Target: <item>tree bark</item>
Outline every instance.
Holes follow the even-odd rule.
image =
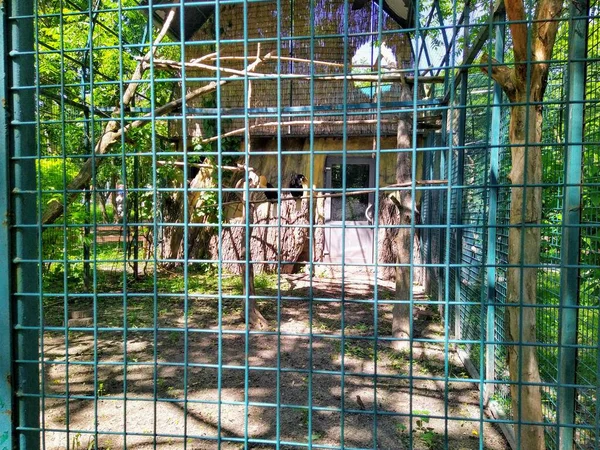
[[[542,158],[540,145],[542,137],[542,106],[537,104],[543,101],[551,58],[563,4],[563,0],[542,0],[536,4],[535,22],[528,24],[522,0],[505,0],[505,5],[510,24],[515,60],[515,67],[500,66],[496,60],[489,67],[487,54],[482,57],[482,70],[490,75],[502,88],[512,104],[509,129],[509,139],[511,146],[511,170],[509,177],[512,183],[508,253],[509,268],[507,272],[507,299],[508,341],[515,344],[508,346],[509,371],[511,382],[511,398],[513,419],[519,423],[528,422],[533,424],[522,424],[517,430],[521,448],[531,450],[545,450],[545,445],[537,345],[536,327],[537,277],[541,243],[540,225],[542,212]],[[528,59],[532,65],[528,75]]]
[[[201,168],[190,183],[190,190],[187,194],[188,210],[188,215],[184,218],[184,193],[180,191],[169,199],[165,204],[163,208],[163,213],[165,222],[170,223],[176,223],[181,225],[165,227],[164,232],[163,239],[160,246],[160,254],[162,258],[171,260],[183,258],[184,254],[184,224],[201,223],[204,219],[204,215],[196,213],[203,205],[202,192],[195,189],[213,188],[212,169]],[[188,227],[188,257],[190,257],[190,250],[195,246],[192,237],[198,237],[200,229],[195,227]],[[202,235],[206,240],[204,247],[208,247],[209,239],[207,235]],[[182,179],[182,183],[188,182]],[[175,264],[168,264],[169,267]]]
[[[96,198],[98,199],[98,203],[104,222],[107,223],[111,222],[111,221],[108,216],[108,214],[106,210],[106,200],[102,193],[98,192],[97,194],[96,192]]]
[[[399,224],[401,227],[397,229],[396,242],[397,255],[395,273],[396,288],[395,293],[396,300],[404,302],[394,304],[392,312],[392,336],[400,340],[393,341],[393,347],[397,350],[407,350],[410,345],[409,338],[411,334],[410,326],[411,308],[409,302],[412,284],[410,273],[411,253],[411,233],[409,228],[414,207],[411,192],[405,189],[398,192],[398,197],[395,202],[398,209]],[[412,179],[412,137],[413,115],[409,114],[404,114],[399,118],[397,132],[397,148],[401,150],[397,154],[396,177],[396,183],[409,183]],[[410,86],[402,84],[401,101],[411,101],[413,93]]]
[[[247,302],[246,307],[243,313],[244,317],[246,308],[248,312],[247,322],[250,327],[254,329],[267,329],[268,323],[264,317],[257,308],[256,304],[254,284],[254,270],[252,262],[246,265],[245,259],[249,252],[248,260],[252,260],[252,254],[248,250],[246,244],[246,228],[242,227],[242,238],[240,244],[241,249],[240,256],[240,270],[243,293]],[[247,219],[252,217],[252,214],[247,211],[246,203],[248,191],[244,190],[242,196],[242,224],[245,224]],[[250,227],[250,232],[253,230]]]
[[[265,202],[257,204],[252,202],[252,230],[250,240],[250,249],[253,259],[267,262],[253,264],[254,273],[293,273],[295,266],[308,243],[309,233],[306,226],[310,224],[309,211],[310,211],[308,198],[302,198],[301,207],[297,208],[296,199],[286,193],[281,199],[281,205]],[[217,235],[212,238],[210,248],[211,257],[216,260],[220,258],[227,261],[239,261],[241,253],[241,243],[245,242],[243,238],[244,228],[240,226],[232,227],[227,226],[223,228],[221,236],[221,246],[219,250],[219,241]],[[223,268],[238,275],[245,267],[237,263],[233,264],[223,263]],[[240,217],[231,220],[229,225],[240,225],[244,223]],[[279,266],[278,261],[286,262]]]
[[[510,266],[507,272],[507,304],[518,305],[507,307],[508,327],[508,341],[520,344],[508,346],[508,356],[510,379],[516,383],[540,383],[540,379],[537,349],[536,323],[537,267],[519,268],[519,264],[538,266],[540,259],[540,250],[541,238],[539,226],[542,214],[542,187],[512,187],[511,193],[510,226],[508,244],[508,261]],[[513,185],[539,185],[542,180],[542,161],[540,146],[523,146],[524,142],[537,143],[541,142],[541,106],[512,106],[509,132],[511,145],[520,145],[511,148],[512,166],[509,177]],[[513,410],[513,421],[543,423],[541,392],[539,385],[528,385],[511,384],[511,395]],[[543,450],[545,446],[543,425],[521,425],[521,448]],[[527,99],[517,97],[519,102],[523,102]]]

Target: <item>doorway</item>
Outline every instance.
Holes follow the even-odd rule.
[[[332,263],[355,264],[373,264],[374,242],[373,216],[374,192],[341,197],[331,197],[326,199],[325,210],[326,237],[325,242],[325,261]],[[346,177],[346,192],[373,188],[375,184],[375,167],[374,160],[370,158],[346,158],[346,165],[341,157],[329,157],[326,162],[325,173],[326,189],[331,189],[331,193],[342,193],[344,172]]]

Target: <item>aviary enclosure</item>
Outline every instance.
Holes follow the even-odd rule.
[[[599,356],[600,243],[599,8],[595,1],[297,0],[5,0],[1,2],[0,119],[0,448],[13,449],[510,449],[600,449]]]

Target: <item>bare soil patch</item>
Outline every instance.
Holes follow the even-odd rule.
[[[453,351],[442,343],[445,331],[434,311],[421,304],[415,307],[414,336],[423,342],[415,342],[409,354],[396,353],[384,338],[390,336],[392,304],[381,304],[374,310],[374,284],[356,276],[347,276],[343,287],[339,280],[293,275],[281,277],[281,300],[262,300],[262,312],[273,326],[266,334],[247,333],[240,317],[241,300],[191,294],[189,298],[140,296],[127,297],[127,327],[124,331],[123,299],[117,294],[98,299],[97,330],[44,333],[44,408],[45,446],[49,449],[78,449],[97,448],[159,449],[182,448],[201,449],[243,449],[245,436],[253,440],[247,448],[272,449],[278,439],[282,448],[305,448],[310,439],[314,445],[377,449],[478,449],[482,439],[486,450],[508,450],[508,444],[492,423],[479,421],[488,417],[480,408],[480,395]],[[378,299],[392,298],[391,283],[379,282]],[[277,295],[277,288],[265,287],[259,295]],[[416,302],[423,299],[417,288]]]

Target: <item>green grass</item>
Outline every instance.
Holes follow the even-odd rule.
[[[195,321],[200,325],[209,321],[217,315],[217,301],[220,296],[241,296],[243,292],[240,275],[222,274],[222,282],[220,291],[217,273],[210,270],[188,272],[188,276],[184,277],[182,271],[159,271],[155,282],[154,275],[143,276],[136,280],[131,272],[124,275],[127,282],[127,327],[132,328],[152,327],[154,323],[155,307],[157,310],[159,323],[166,321],[173,323],[182,318],[183,308],[183,293],[188,292],[188,320]],[[44,297],[44,316],[46,324],[50,326],[62,326],[64,319],[64,294],[90,293],[94,291],[84,286],[82,268],[68,273],[66,285],[63,270],[47,271],[43,276]],[[97,314],[99,326],[119,327],[124,325],[123,308],[123,272],[97,269],[95,274],[96,280],[96,293],[110,294],[97,298]],[[260,274],[255,276],[255,295],[276,295],[278,282],[277,276]],[[243,309],[243,300],[236,298],[222,298],[223,314],[227,316],[241,313]],[[68,298],[69,309],[92,309],[94,305],[92,296]],[[266,317],[276,315],[276,303],[271,301],[258,301],[259,308]],[[156,307],[153,295],[155,287],[159,296]],[[281,279],[282,289],[287,289],[286,282]]]

